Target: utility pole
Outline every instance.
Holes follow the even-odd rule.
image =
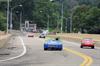
[[[72,24],[73,20],[72,17],[73,19],[73,11],[70,17],[70,33],[72,33],[72,28],[73,28]]]
[[[8,27],[9,23],[8,25],[9,21],[9,0],[7,0],[7,26],[6,31],[7,29],[7,35],[8,33]]]
[[[11,7],[10,19],[10,29],[11,31],[13,26],[12,23],[12,9]]]
[[[22,10],[20,13],[20,30],[21,32],[22,22]]]
[[[63,31],[63,11],[64,13],[63,8],[63,2],[61,2],[61,34]]]
[[[15,7],[11,8],[10,19],[10,29],[11,31],[13,27],[12,16],[13,13],[12,13],[15,8],[19,6],[20,7],[22,7],[22,5],[16,5],[18,6],[13,6]],[[21,12],[20,15],[22,17],[21,15],[23,14]],[[22,21],[22,19],[19,20]]]
[[[47,28],[48,32],[49,30],[49,20],[50,16],[48,14],[47,18],[48,16]]]

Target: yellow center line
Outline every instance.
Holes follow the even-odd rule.
[[[63,49],[74,54],[79,56],[83,58],[85,60],[79,65],[82,66],[91,66],[92,62],[93,64],[93,59],[90,57],[84,54],[70,49],[66,48]],[[51,38],[47,37],[46,40],[50,39]]]
[[[63,49],[65,50],[72,53],[81,57],[85,60],[84,61],[80,66],[90,66],[92,64],[93,60],[92,58],[84,54],[70,49],[66,48]]]
[[[88,62],[86,65],[86,66],[90,66],[93,62],[93,59],[91,57],[87,56],[89,61]]]

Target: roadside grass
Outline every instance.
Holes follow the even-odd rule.
[[[72,33],[61,33],[63,34],[52,35],[48,35],[48,37],[54,37],[52,38],[59,37],[61,39],[62,39],[66,40],[80,43],[80,41],[84,38],[91,38],[96,42],[96,46],[99,46],[100,48],[100,35],[98,34],[84,34]]]
[[[2,33],[0,30],[0,36],[3,35],[7,34],[6,33],[2,31]]]
[[[82,34],[70,33],[61,33],[63,34],[52,35],[48,35],[51,36],[63,38],[70,38],[77,39],[90,38],[94,39],[96,41],[100,41],[100,35],[98,34],[99,35],[93,34]]]

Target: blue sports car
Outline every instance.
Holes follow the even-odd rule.
[[[44,50],[53,49],[62,50],[63,48],[62,42],[57,38],[54,40],[48,40],[48,41],[44,43]]]

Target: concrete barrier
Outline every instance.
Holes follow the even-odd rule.
[[[5,35],[7,34],[3,35],[0,35],[0,48],[4,47],[5,43],[6,45],[11,36],[10,34]]]

